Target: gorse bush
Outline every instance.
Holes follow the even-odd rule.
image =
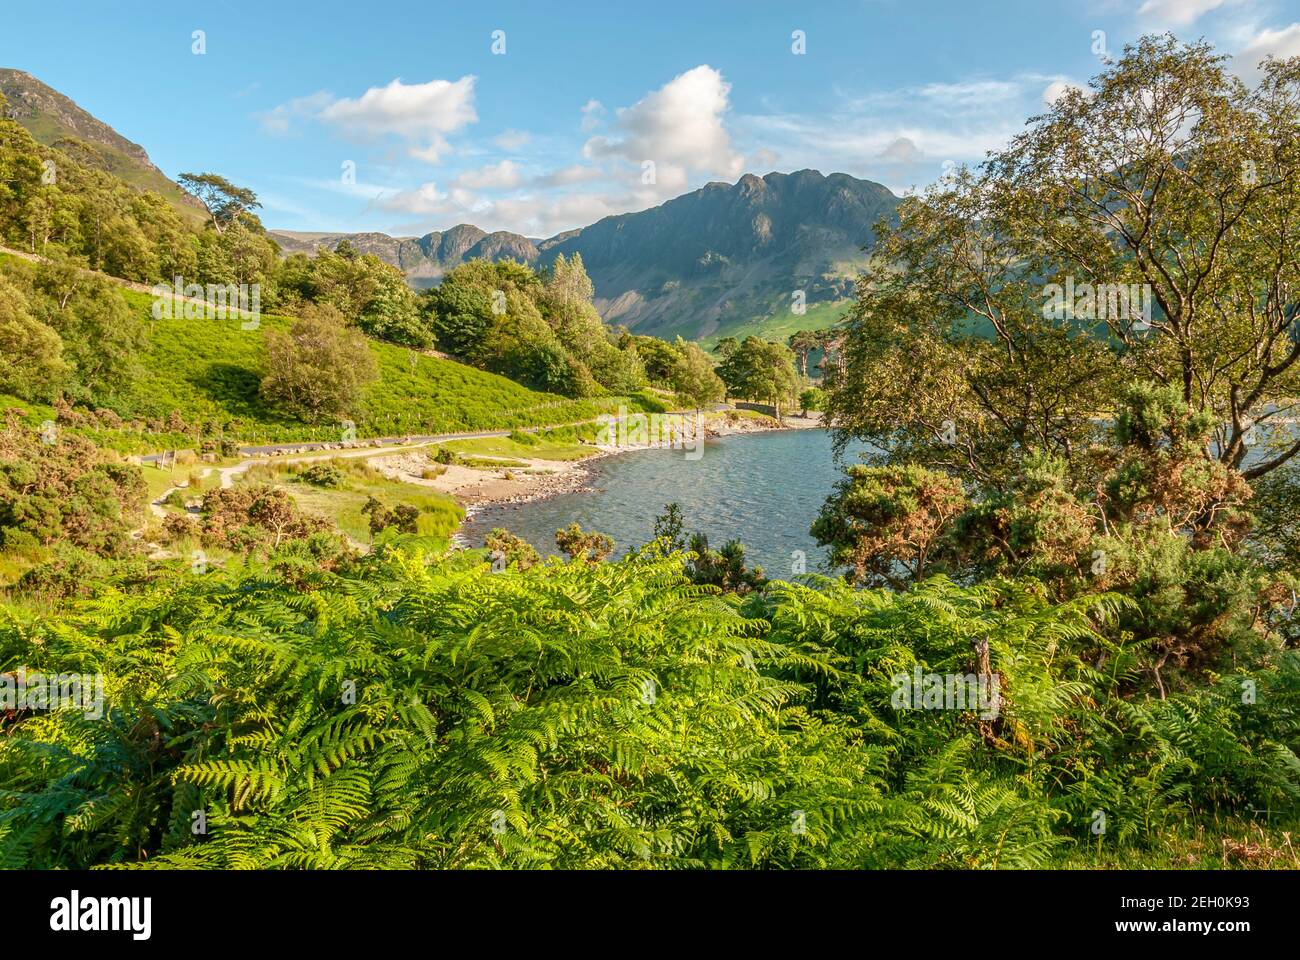
[[[139,469],[104,454],[85,438],[63,435],[50,425],[40,432],[23,428],[17,411],[9,410],[0,426],[0,550],[33,552],[61,543],[100,555],[122,557],[129,553],[129,524],[143,513],[146,485]]]
[[[101,720],[71,709],[9,713],[0,740],[0,863],[6,866],[277,867],[1009,867],[1038,865],[1089,840],[1094,809],[1112,817],[1105,843],[1148,844],[1160,822],[1252,808],[1294,815],[1300,771],[1294,752],[1300,673],[1291,659],[1255,675],[1253,703],[1233,699],[1233,685],[1156,704],[1111,695],[1128,663],[1122,649],[1085,661],[1104,642],[1092,624],[1120,613],[1109,597],[1052,606],[1036,590],[1004,582],[967,589],[938,578],[900,594],[823,582],[771,586],[740,601],[687,581],[681,556],[642,551],[618,563],[549,563],[499,571],[472,554],[432,555],[410,540],[391,542],[330,572],[175,575],[131,596],[109,588],[56,619],[6,612],[0,622],[0,664],[33,672],[103,673],[107,700]],[[1000,678],[1000,711],[898,709],[896,676],[916,668]]]

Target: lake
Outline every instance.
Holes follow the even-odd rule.
[[[826,553],[809,535],[810,526],[842,472],[833,459],[831,433],[817,428],[730,436],[708,441],[699,460],[687,460],[682,450],[656,449],[628,452],[593,462],[591,489],[524,504],[487,506],[467,523],[462,532],[472,546],[479,547],[492,527],[503,527],[527,540],[544,555],[555,552],[554,531],[576,521],[585,529],[595,529],[615,538],[618,555],[653,538],[654,519],[673,500],[680,505],[686,532],[704,531],[714,549],[733,537],[745,543],[747,563],[761,565],[769,576],[790,577],[794,551],[804,551],[808,572],[822,570]],[[845,453],[845,462],[856,462],[858,445]]]

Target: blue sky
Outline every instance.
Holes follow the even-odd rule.
[[[550,3],[442,2],[208,2],[203,4],[76,2],[13,4],[3,13],[0,65],[27,70],[143,146],[163,172],[216,171],[260,194],[268,227],[303,230],[377,230],[411,236],[465,222],[542,237],[619,212],[643,209],[712,181],[809,167],[876,180],[899,192],[931,182],[952,164],[975,161],[1002,143],[1065,84],[1082,84],[1102,66],[1093,48],[1115,52],[1144,32],[1169,29],[1182,39],[1209,38],[1246,76],[1263,54],[1300,55],[1300,0],[1092,0],[1021,2],[906,0],[747,2],[656,0]]]

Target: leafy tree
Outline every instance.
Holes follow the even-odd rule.
[[[246,213],[261,206],[255,193],[247,188],[239,187],[220,175],[213,173],[182,173],[177,178],[177,182],[200,201],[208,210],[213,228],[219,233]]]
[[[799,383],[792,352],[784,345],[754,336],[750,336],[727,354],[717,372],[726,385],[729,394],[747,399],[772,403],[779,420],[782,404],[793,402]]]
[[[62,356],[69,369],[68,392],[76,398],[103,404],[126,389],[141,372],[139,357],[149,340],[144,319],[127,305],[116,287],[101,277],[87,276],[72,280],[69,273],[80,273],[75,265],[65,262],[39,265],[33,275],[33,315],[58,334],[62,343]]]
[[[432,347],[434,336],[417,298],[407,284],[401,271],[371,254],[360,254],[349,245],[345,247],[341,244],[337,250],[319,249],[313,259],[290,257],[279,266],[278,281],[294,299],[330,305],[337,309],[344,318],[377,339],[419,348]]]
[[[275,550],[291,540],[304,540],[329,529],[330,524],[321,518],[305,515],[298,508],[293,498],[286,490],[266,484],[250,483],[227,488],[220,487],[206,493],[203,499],[197,531],[204,544],[249,552],[256,550]]]
[[[371,495],[361,509],[362,515],[368,515],[368,524],[372,536],[379,534],[383,530],[391,528],[399,533],[408,534],[415,534],[418,528],[419,508],[409,504],[399,504],[391,508],[387,508]]]
[[[1285,468],[1300,446],[1278,419],[1289,416],[1300,374],[1296,324],[1300,285],[1287,228],[1297,202],[1296,102],[1300,102],[1300,60],[1266,62],[1254,89],[1246,87],[1205,44],[1182,45],[1168,36],[1143,38],[1082,91],[1069,92],[977,170],[963,170],[899,208],[898,227],[882,225],[875,256],[858,284],[859,300],[844,324],[841,362],[830,371],[827,407],[841,445],[852,437],[873,444],[872,463],[939,471],[960,484],[972,501],[942,544],[945,565],[968,578],[1034,575],[1058,599],[1112,589],[1134,602],[1114,626],[1116,641],[1132,639],[1129,664],[1162,697],[1232,663],[1277,649],[1286,635],[1269,626],[1286,571],[1260,566],[1288,554],[1277,512],[1296,473]],[[1255,531],[1250,485],[1274,475]]]
[[[374,290],[357,319],[358,326],[372,337],[394,343],[423,348],[433,346],[433,337],[420,314],[416,298],[399,270],[380,262],[374,273]]]
[[[720,549],[714,550],[709,547],[707,536],[700,531],[690,537],[687,574],[694,583],[716,587],[728,593],[744,595],[766,584],[762,567],[747,568],[745,561],[745,547],[739,540],[733,539],[724,543]]]
[[[683,520],[680,505],[676,502],[671,502],[665,505],[664,513],[656,516],[654,523],[654,539],[664,541],[669,551],[682,551],[685,547]]]
[[[1113,414],[1125,384],[1137,379],[1175,386],[1191,409],[1213,415],[1213,457],[1254,480],[1283,464],[1300,449],[1292,438],[1270,435],[1266,423],[1286,414],[1300,384],[1295,332],[1300,281],[1287,224],[1296,214],[1300,156],[1296,150],[1300,63],[1269,61],[1256,88],[1246,88],[1206,44],[1182,45],[1169,36],[1143,38],[1082,91],[1069,91],[977,171],[963,171],[900,207],[898,227],[882,226],[873,260],[858,285],[859,300],[845,327],[844,370],[835,377],[829,412],[849,433],[920,462],[982,478],[1002,477],[1031,447],[1071,461],[1097,437],[1098,418]],[[1268,454],[1248,456],[1248,439],[1257,423]]]
[[[649,381],[661,387],[671,387],[673,374],[680,362],[680,353],[674,346],[658,338],[649,336],[631,336],[631,341],[635,345]]]
[[[68,370],[62,358],[62,342],[55,331],[31,316],[26,299],[16,287],[0,275],[0,354],[6,358],[0,369],[0,390],[28,400],[51,401],[57,396]]]
[[[339,312],[331,306],[308,305],[288,333],[272,330],[267,336],[267,368],[261,387],[263,397],[293,416],[317,422],[327,418],[342,416],[354,408],[367,385],[377,377],[377,364],[364,337],[357,330],[346,327]]]
[[[671,384],[679,399],[697,410],[710,404],[722,400],[726,393],[726,386],[715,371],[713,362],[704,351],[695,344],[683,340],[679,337],[674,348],[678,357],[671,371]]]
[[[156,195],[145,194],[107,171],[110,161],[95,146],[67,137],[50,146],[39,145],[16,120],[0,115],[0,237],[9,244],[46,255],[79,257],[93,269],[107,269],[133,280],[150,281],[170,278],[175,266],[188,264],[196,231],[171,205]],[[57,183],[44,183],[48,171],[57,172]]]
[[[542,281],[529,267],[508,260],[498,261],[474,260],[456,267],[445,276],[440,285],[425,291],[426,304],[438,343],[442,349],[468,362],[482,364],[486,358],[483,352],[485,341],[501,318],[526,310],[540,319],[540,312],[536,307]]]
[[[808,380],[808,359],[811,352],[821,346],[820,339],[816,331],[800,330],[791,335],[786,342],[797,358],[801,380]]]
[[[800,407],[805,416],[811,411],[815,412],[824,409],[825,399],[825,392],[820,388],[813,387],[801,392],[799,398]]]

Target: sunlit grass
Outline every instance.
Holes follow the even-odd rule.
[[[452,497],[419,485],[385,477],[366,462],[368,457],[321,459],[312,463],[255,465],[236,479],[240,483],[268,483],[284,485],[304,512],[330,520],[340,531],[359,543],[368,544],[372,541],[368,517],[361,510],[372,496],[388,508],[401,504],[413,505],[420,513],[416,526],[419,534],[447,540],[463,520],[464,512]],[[321,463],[329,463],[344,475],[338,487],[315,486],[301,479],[302,471]]]

